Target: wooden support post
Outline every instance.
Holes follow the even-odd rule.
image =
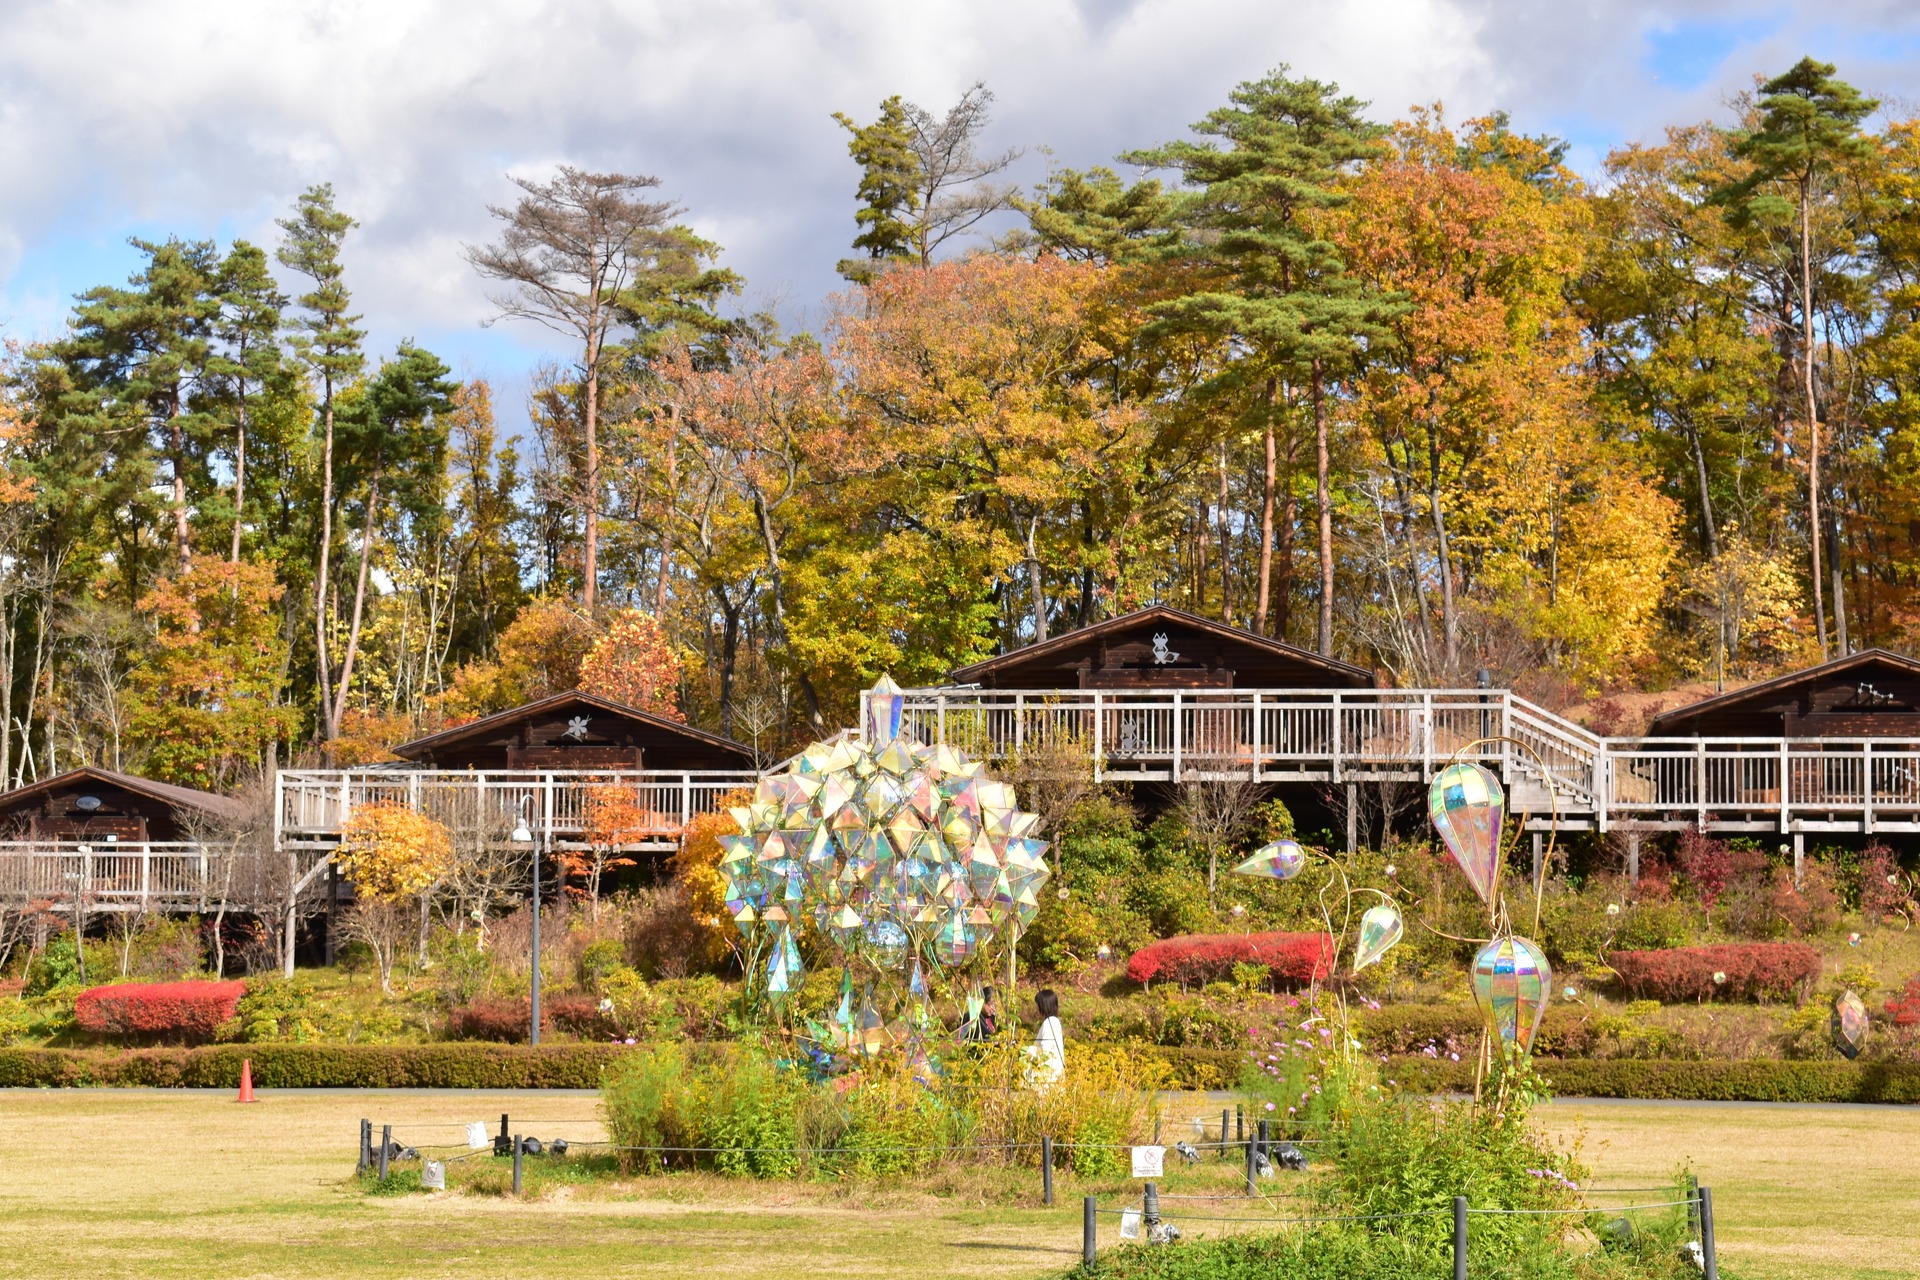
[[[1627,872],[1630,884],[1637,884],[1639,877],[1639,857],[1641,836],[1638,831],[1629,831],[1627,835],[1628,852],[1627,857]]]
[[[1345,786],[1346,811],[1345,818],[1345,834],[1346,850],[1350,853],[1357,851],[1359,839],[1358,830],[1358,785],[1349,781]]]
[[[1792,842],[1792,849],[1794,876],[1796,888],[1803,883],[1805,848],[1805,832],[1794,831]]]
[[[1536,891],[1542,880],[1544,871],[1544,834],[1536,830],[1532,834],[1532,854],[1533,880]]]

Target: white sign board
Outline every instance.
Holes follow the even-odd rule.
[[[1141,1235],[1142,1214],[1140,1210],[1134,1209],[1124,1209],[1121,1214],[1120,1233],[1122,1239],[1133,1240],[1138,1240]]]
[[[1165,1147],[1157,1145],[1131,1147],[1131,1176],[1135,1178],[1157,1178],[1163,1176]]]
[[[474,1122],[467,1125],[466,1130],[466,1141],[469,1148],[478,1149],[487,1147],[490,1143],[489,1132],[487,1126],[484,1122]]]
[[[433,1190],[445,1190],[445,1167],[443,1162],[429,1160],[424,1162],[421,1178],[422,1189]]]

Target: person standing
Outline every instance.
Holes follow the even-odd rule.
[[[1036,994],[1036,1008],[1042,1019],[1034,1043],[1029,1052],[1033,1060],[1029,1074],[1034,1083],[1047,1084],[1058,1082],[1065,1074],[1065,1052],[1063,1028],[1059,1016],[1059,999],[1052,989],[1043,989]]]

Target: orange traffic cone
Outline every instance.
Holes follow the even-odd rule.
[[[251,1103],[256,1101],[251,1075],[250,1059],[243,1059],[241,1076],[237,1101],[241,1103]]]

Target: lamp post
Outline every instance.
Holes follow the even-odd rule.
[[[541,851],[526,811],[532,800],[531,795],[523,798],[520,808],[520,820],[510,837],[515,843],[532,845],[532,916],[531,939],[530,1030],[530,1044],[539,1045],[541,1017],[540,997],[541,979],[540,921],[541,907],[540,859]]]

